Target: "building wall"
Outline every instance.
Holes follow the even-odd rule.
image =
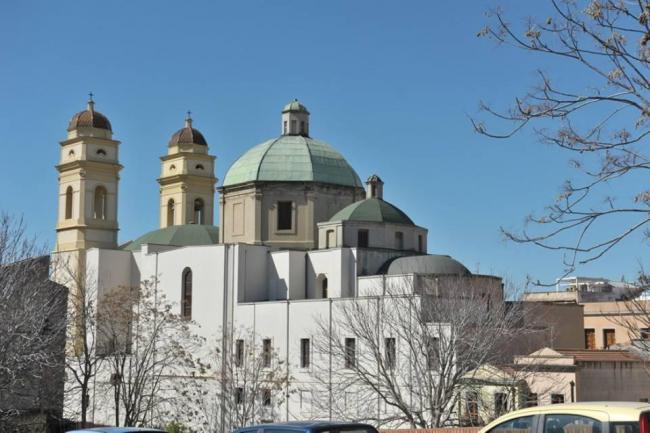
[[[349,247],[358,247],[358,230],[368,230],[368,248],[386,249],[408,251],[416,253],[426,253],[427,249],[427,230],[421,227],[401,224],[355,221],[340,221],[336,222],[323,222],[318,224],[318,248]],[[402,233],[403,237],[403,247],[399,249],[396,240],[396,232]],[[332,237],[327,235],[329,231],[334,231],[336,243],[332,245],[328,245],[328,238],[332,241]],[[421,246],[419,239],[421,239]]]
[[[636,319],[632,313],[635,309],[634,305],[626,302],[598,302],[596,303],[584,303],[584,329],[594,329],[595,335],[596,349],[605,349],[604,330],[609,329],[614,330],[615,339],[617,344],[629,344],[632,339],[637,339],[641,336],[631,329],[638,330],[649,327],[648,319],[647,315],[642,314]],[[650,301],[638,301],[644,303]]]
[[[580,362],[578,366],[577,379],[577,401],[639,401],[643,399],[650,399],[650,376],[643,362]]]

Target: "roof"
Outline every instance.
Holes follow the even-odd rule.
[[[566,356],[572,356],[576,362],[641,362],[644,360],[633,353],[623,350],[599,350],[577,349],[554,349],[559,353]]]
[[[210,225],[186,224],[188,225],[176,225],[152,231],[147,233],[131,242],[122,248],[126,250],[132,251],[140,249],[142,244],[151,244],[175,246],[186,246],[209,245],[218,243],[218,239],[219,227]]]
[[[207,146],[207,142],[202,134],[197,130],[192,127],[192,119],[188,110],[188,112],[184,127],[173,134],[169,142],[169,146],[172,146],[182,144],[194,144]]]
[[[254,430],[261,428],[269,428],[273,427],[282,428],[309,429],[325,428],[331,426],[343,427],[348,426],[353,427],[358,426],[369,427],[375,429],[371,425],[363,423],[332,421],[327,421],[312,420],[308,421],[293,421],[281,423],[275,423],[252,425],[235,430],[234,432],[238,432]]]
[[[282,113],[288,112],[291,111],[300,111],[309,114],[309,112],[305,106],[296,99],[294,99],[294,100],[284,106]]]
[[[427,274],[450,275],[471,275],[471,272],[461,263],[447,255],[415,255],[413,256],[406,256],[394,258],[389,260],[381,266],[378,272],[380,274],[394,275],[411,274]]]
[[[361,188],[362,184],[360,178],[344,157],[327,143],[308,137],[297,135],[284,135],[274,139],[268,140],[251,148],[232,164],[225,176],[223,186],[226,187],[251,182],[261,181],[280,182],[315,182]]]
[[[81,127],[90,127],[112,131],[112,128],[110,122],[106,116],[99,112],[94,110],[94,102],[91,98],[88,102],[87,109],[76,113],[70,120],[67,130],[71,131]]]
[[[97,427],[95,428],[91,428],[76,430],[69,431],[69,433],[82,433],[86,432],[103,433],[133,433],[138,432],[142,433],[155,432],[159,432],[164,433],[164,430],[153,428],[126,427]]]
[[[650,404],[641,402],[582,402],[578,403],[555,404],[528,408],[514,411],[496,419],[481,429],[479,433],[486,432],[490,430],[496,425],[508,420],[523,416],[550,413],[559,413],[585,415],[597,419],[602,422],[617,421],[638,421],[641,413],[650,411]]]
[[[369,222],[392,223],[411,225],[415,225],[411,219],[401,210],[390,203],[378,198],[369,198],[351,204],[342,209],[329,219],[330,222],[339,221],[360,221]]]

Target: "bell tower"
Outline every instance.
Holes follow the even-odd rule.
[[[116,248],[118,227],[117,213],[119,172],[122,168],[118,161],[119,141],[113,140],[111,125],[108,118],[94,109],[95,104],[91,93],[85,110],[73,115],[68,127],[67,139],[60,143],[60,160],[56,168],[58,172],[58,212],[56,230],[57,231],[55,253],[81,251],[94,247],[110,249]]]
[[[160,227],[163,228],[175,225],[194,224],[212,225],[214,214],[214,193],[217,180],[214,175],[214,168],[216,157],[208,154],[208,145],[204,137],[197,129],[193,128],[193,121],[188,111],[184,127],[173,134],[169,142],[167,155],[161,157],[161,175],[158,181],[160,185]]]

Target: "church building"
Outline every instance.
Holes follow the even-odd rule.
[[[91,97],[86,109],[73,116],[60,147],[57,232],[54,255],[72,258],[86,274],[95,276],[98,296],[115,287],[138,286],[144,280],[156,278],[156,289],[175,303],[178,314],[196,323],[199,334],[229,342],[226,331],[245,327],[277,353],[292,380],[287,390],[272,397],[281,401],[269,418],[278,421],[319,417],[303,398],[313,385],[309,375],[312,366],[304,364],[305,351],[313,350],[317,318],[334,314],[333,304],[384,295],[390,285],[407,283],[409,292],[417,292],[421,283],[451,276],[472,278],[477,285],[502,296],[502,280],[496,276],[475,275],[453,257],[428,253],[427,229],[420,226],[384,196],[384,182],[377,174],[367,173],[364,182],[338,149],[312,135],[311,114],[299,100],[290,101],[280,112],[279,135],[244,150],[226,171],[220,184],[215,176],[218,145],[199,131],[188,113],[182,128],[172,134],[166,147],[160,145],[159,210],[151,209],[151,215],[159,215],[159,226],[137,238],[122,244],[118,242],[118,210],[119,200],[120,146],[129,146],[114,139],[111,121],[97,110]],[[112,421],[98,410],[94,412],[95,423]],[[329,360],[329,368],[344,369],[344,360]]]

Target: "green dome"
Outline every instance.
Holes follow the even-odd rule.
[[[329,221],[333,222],[338,221],[359,221],[370,222],[393,223],[409,225],[415,225],[413,222],[405,213],[395,206],[381,199],[373,198],[363,200],[353,203],[344,208],[331,217]]]
[[[309,112],[305,106],[296,99],[295,99],[286,105],[285,105],[282,111],[283,113],[291,111],[297,111],[304,112],[308,114],[309,114]]]
[[[266,141],[250,149],[234,162],[226,174],[223,183],[224,187],[255,181],[289,182],[293,181],[304,182],[318,182],[330,184],[362,188],[363,186],[358,175],[341,154],[325,142],[298,135],[284,135],[277,138]]]
[[[175,246],[186,246],[209,245],[218,243],[218,239],[219,227],[208,225],[186,224],[188,225],[178,225],[156,230],[149,232],[124,246],[122,249],[132,251],[140,249],[142,244],[151,244]]]

